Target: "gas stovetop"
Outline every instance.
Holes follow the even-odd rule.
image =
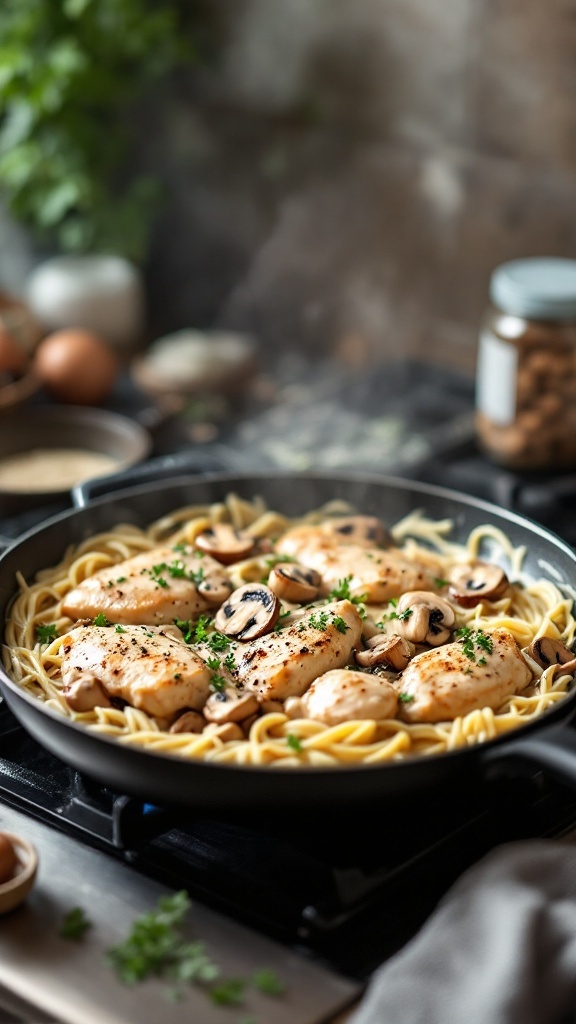
[[[429,807],[408,807],[389,821],[362,813],[340,819],[303,814],[246,820],[211,818],[149,805],[102,787],[80,775],[38,746],[0,703],[0,801],[112,860],[128,863],[143,876],[176,888],[186,888],[194,898],[348,978],[362,980],[415,933],[448,887],[462,871],[499,843],[537,836],[559,837],[576,829],[576,798],[571,792],[541,776],[490,786],[466,801],[438,801]],[[529,515],[575,544],[576,529],[570,509],[576,476],[518,476],[489,463],[476,448],[471,430],[472,391],[468,383],[425,374],[418,380],[410,373],[411,388],[421,388],[419,434],[410,434],[406,457],[389,463],[383,458],[381,471],[443,484]],[[204,450],[216,469],[289,468],[254,444],[253,438],[263,414]],[[0,522],[0,534],[9,540],[61,508],[54,506]],[[335,383],[325,401],[336,406],[345,400],[360,408],[360,386],[343,391]],[[377,455],[373,449],[363,465],[352,452],[351,468],[378,471]],[[381,392],[374,375],[369,393],[374,404]],[[368,401],[364,405],[365,418],[376,414]],[[310,454],[309,466],[327,468]],[[426,449],[412,440],[415,436],[426,437]],[[331,468],[347,469],[346,459]],[[304,404],[300,413],[300,429],[306,414]],[[252,465],[246,453],[252,445]],[[180,440],[175,450],[187,447]]]

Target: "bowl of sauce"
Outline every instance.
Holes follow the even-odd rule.
[[[0,415],[0,515],[11,515],[23,510],[67,498],[74,486],[87,480],[119,472],[139,462],[149,454],[151,447],[150,435],[144,427],[125,416],[108,410],[81,406],[46,406]]]

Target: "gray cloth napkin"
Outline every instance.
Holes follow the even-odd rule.
[[[502,845],[461,876],[414,939],[376,972],[363,1000],[348,1024],[557,1024],[576,1018],[576,846],[562,841],[538,840]]]

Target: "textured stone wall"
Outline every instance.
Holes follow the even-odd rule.
[[[576,255],[576,0],[284,0],[214,0],[213,61],[183,76],[144,113],[140,161],[163,174],[171,198],[155,232],[148,271],[152,335],[187,325],[224,325],[253,331],[267,354],[289,346],[311,352],[336,352],[351,363],[405,353],[473,367],[475,339],[491,269],[504,259],[529,254]]]

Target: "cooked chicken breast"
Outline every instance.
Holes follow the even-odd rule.
[[[348,599],[311,609],[296,623],[247,643],[237,645],[232,654],[237,667],[234,677],[248,689],[256,693],[260,700],[283,700],[290,696],[301,696],[316,677],[332,669],[346,666],[360,640],[362,621],[355,606]]]
[[[195,619],[215,603],[209,597],[227,577],[221,565],[208,555],[201,555],[191,549],[179,550],[162,546],[102,570],[88,578],[64,597],[61,612],[71,618],[92,618],[103,613],[110,622],[125,624],[153,624],[171,623],[175,618]],[[198,588],[206,589],[208,584],[212,589],[203,594]],[[230,594],[231,586],[224,593]]]
[[[319,527],[301,526],[288,531],[277,543],[276,552],[296,558],[305,565],[318,571],[322,578],[322,594],[328,594],[344,579],[349,577],[349,588],[351,597],[363,597],[367,603],[382,604],[410,590],[436,590],[434,570],[428,566],[409,559],[396,549],[369,549],[359,544],[340,544],[333,534],[324,533]]]
[[[456,642],[421,653],[412,660],[398,681],[400,692],[399,717],[410,722],[430,722],[449,721],[477,709],[489,707],[495,710],[503,704],[507,697],[519,693],[526,688],[532,679],[532,675],[513,636],[507,630],[499,629],[486,634],[490,641],[481,646],[475,640],[476,631],[472,631],[471,643]],[[473,654],[473,658],[467,656],[466,649]]]
[[[211,693],[210,681],[213,674],[204,661],[184,643],[158,627],[126,626],[119,633],[113,626],[101,627],[88,625],[75,627],[63,639],[62,679],[66,688],[81,680],[99,682],[109,696],[119,698],[151,715],[166,718],[185,708],[200,710]]]
[[[388,680],[357,671],[344,669],[328,671],[315,680],[300,699],[303,716],[322,722],[330,726],[353,720],[382,720],[396,717],[398,693]]]

